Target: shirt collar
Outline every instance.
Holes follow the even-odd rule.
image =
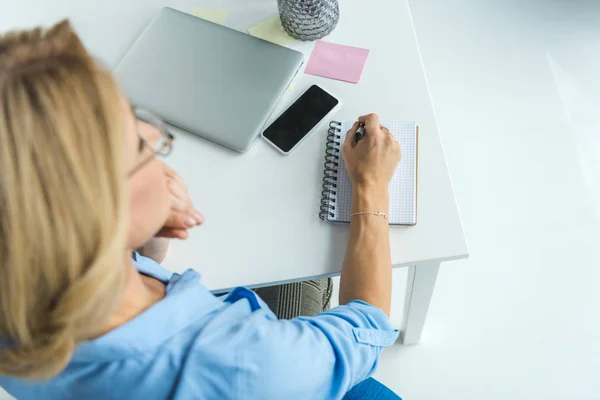
[[[167,284],[165,298],[153,305],[130,321],[93,340],[81,343],[76,349],[72,358],[72,362],[85,361],[109,361],[144,354],[160,345],[178,332],[216,308],[222,307],[226,305],[206,289],[200,282],[200,274],[192,270],[188,270],[181,275],[176,273],[171,274]],[[140,272],[160,279],[150,268],[144,271],[140,267]]]

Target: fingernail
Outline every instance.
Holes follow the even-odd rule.
[[[196,212],[195,211],[194,216],[198,224],[202,224],[204,221],[204,216],[198,212]]]
[[[192,227],[196,225],[197,225],[197,223],[195,219],[190,217],[188,218],[187,218],[185,222],[188,227]]]

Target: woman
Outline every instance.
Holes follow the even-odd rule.
[[[161,122],[145,112],[132,110],[109,74],[89,56],[67,22],[62,22],[45,32],[38,29],[0,37],[0,327],[0,385],[17,398],[146,399],[258,399],[285,398],[294,399],[343,398],[349,390],[374,372],[381,349],[392,344],[397,337],[388,320],[391,291],[391,266],[387,220],[376,212],[387,212],[387,186],[400,157],[400,147],[373,114],[359,119],[366,124],[367,137],[356,144],[352,140],[358,121],[348,133],[343,150],[347,168],[353,184],[353,213],[348,248],[343,266],[339,299],[341,306],[310,317],[279,320],[255,293],[238,287],[224,299],[216,298],[202,285],[198,274],[190,269],[180,276],[159,267],[166,249],[163,237],[186,239],[189,229],[202,223],[203,218],[193,207],[181,178],[156,157],[169,153],[173,139]],[[146,257],[132,250],[141,248]]]

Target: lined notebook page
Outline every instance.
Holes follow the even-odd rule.
[[[387,127],[394,137],[401,144],[402,158],[388,187],[389,193],[389,223],[395,225],[416,225],[416,189],[417,167],[417,128],[415,123],[391,122],[381,122],[383,126]],[[352,209],[352,187],[348,177],[340,148],[340,161],[338,169],[336,194],[330,197],[331,205],[335,206],[333,212],[334,216],[327,219],[332,222],[349,222]],[[354,121],[343,121],[340,130],[342,144],[346,133],[351,127]],[[363,210],[367,211],[380,211],[378,210]]]

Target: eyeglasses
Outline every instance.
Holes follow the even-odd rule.
[[[156,156],[165,157],[171,153],[173,146],[174,136],[171,134],[164,121],[150,111],[138,108],[133,108],[132,111],[138,122],[137,127],[137,133],[142,145],[146,147],[153,154],[134,168],[127,176],[131,176],[139,170]],[[143,124],[146,124],[157,129],[160,135],[149,135],[148,130],[142,130]]]

